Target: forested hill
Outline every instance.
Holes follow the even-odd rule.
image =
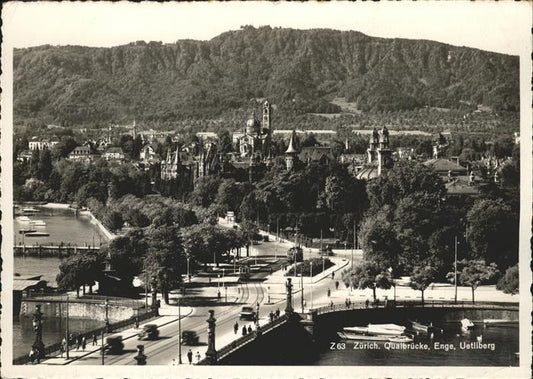
[[[110,48],[71,46],[54,47],[50,45],[14,50],[14,108],[15,122],[38,119],[70,125],[111,122],[133,117],[146,122],[163,123],[190,118],[212,118],[230,114],[235,109],[249,108],[250,99],[267,97],[275,103],[281,112],[292,113],[336,111],[326,102],[334,97],[345,97],[363,111],[385,111],[431,106],[452,108],[482,104],[497,110],[517,111],[519,106],[519,61],[517,57],[422,40],[388,39],[370,37],[358,32],[344,32],[324,29],[306,30],[246,26],[237,31],[226,32],[208,41],[181,40],[171,44],[137,42]]]

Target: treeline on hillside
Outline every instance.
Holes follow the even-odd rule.
[[[181,40],[171,44],[138,42],[110,48],[94,48],[78,46],[55,47],[50,45],[14,50],[14,112],[16,124],[37,119],[66,126],[82,124],[116,122],[134,117],[141,122],[164,123],[191,118],[216,118],[239,109],[250,109],[250,99],[270,97],[280,114],[325,113],[338,112],[338,107],[328,101],[342,96],[365,112],[383,112],[432,107],[458,108],[466,104],[474,106],[482,104],[496,111],[519,111],[518,57],[453,46],[431,41],[375,38],[354,31],[316,30],[300,30],[265,27],[255,28],[246,26],[237,31],[226,32],[208,41]]]

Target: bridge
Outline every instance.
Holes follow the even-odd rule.
[[[78,252],[91,252],[100,250],[100,246],[80,246],[67,244],[63,244],[53,245],[54,244],[46,245],[37,244],[33,245],[24,245],[20,244],[14,246],[14,256],[24,256],[47,257],[67,257]]]
[[[485,312],[496,313],[512,319],[518,316],[519,303],[479,302],[475,303],[464,301],[453,302],[439,301],[409,301],[391,301],[387,303],[375,304],[366,304],[366,302],[356,302],[348,304],[332,304],[309,310],[303,313],[289,312],[284,314],[278,318],[261,326],[254,332],[234,340],[216,351],[216,359],[212,362],[208,357],[197,363],[201,365],[217,364],[229,356],[269,333],[290,322],[295,326],[303,327],[313,340],[317,328],[320,329],[321,324],[340,324],[368,317],[373,318],[379,312],[382,318],[400,314],[409,315],[411,310],[421,315],[444,314],[459,311],[460,317],[464,316],[466,312],[474,313],[479,316],[483,316]]]

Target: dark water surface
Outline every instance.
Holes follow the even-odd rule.
[[[32,317],[20,317],[13,320],[13,358],[23,355],[28,354],[35,339],[35,335],[32,326]],[[60,342],[65,335],[66,326],[64,318],[54,317],[43,317],[43,342],[47,346],[57,342]],[[69,321],[69,332],[74,334],[90,330],[104,326],[104,322],[92,319],[84,320],[71,318]]]
[[[406,345],[417,346],[427,345],[430,350],[421,350],[405,348],[394,349],[391,345],[387,350],[384,342],[379,342],[366,348],[358,349],[364,344],[356,345],[356,341],[342,340],[340,338],[318,341],[319,356],[313,365],[352,365],[363,366],[367,365],[408,366],[518,366],[519,360],[515,354],[519,349],[519,329],[517,325],[502,327],[483,328],[480,324],[474,330],[467,332],[461,331],[459,323],[442,324],[444,334],[436,336],[432,340],[426,335],[415,336],[414,342]],[[467,348],[468,346],[475,347],[478,342],[477,336],[482,336],[482,344],[487,345],[480,348]],[[440,349],[436,348],[435,343],[440,344]],[[465,344],[461,349],[461,343]],[[450,349],[451,345],[456,349]],[[377,349],[370,349],[377,346]]]

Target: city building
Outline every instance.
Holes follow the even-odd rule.
[[[125,159],[125,155],[121,147],[109,147],[103,155],[103,158],[109,161],[121,161]]]
[[[77,161],[81,162],[86,163],[92,162],[98,156],[95,154],[91,154],[91,151],[90,146],[86,145],[82,145],[84,146],[78,146],[74,148],[72,152],[68,155],[68,159],[72,161]]]
[[[34,150],[42,150],[46,148],[50,150],[56,145],[60,142],[57,138],[53,138],[49,139],[50,138],[39,139],[37,136],[33,137],[31,141],[29,141],[29,149],[33,151]]]
[[[387,127],[383,127],[379,133],[376,128],[374,128],[370,138],[369,147],[367,150],[367,163],[356,173],[356,177],[359,179],[369,180],[379,176],[386,170],[392,168],[393,164],[392,155],[392,151],[389,147],[389,132]]]

